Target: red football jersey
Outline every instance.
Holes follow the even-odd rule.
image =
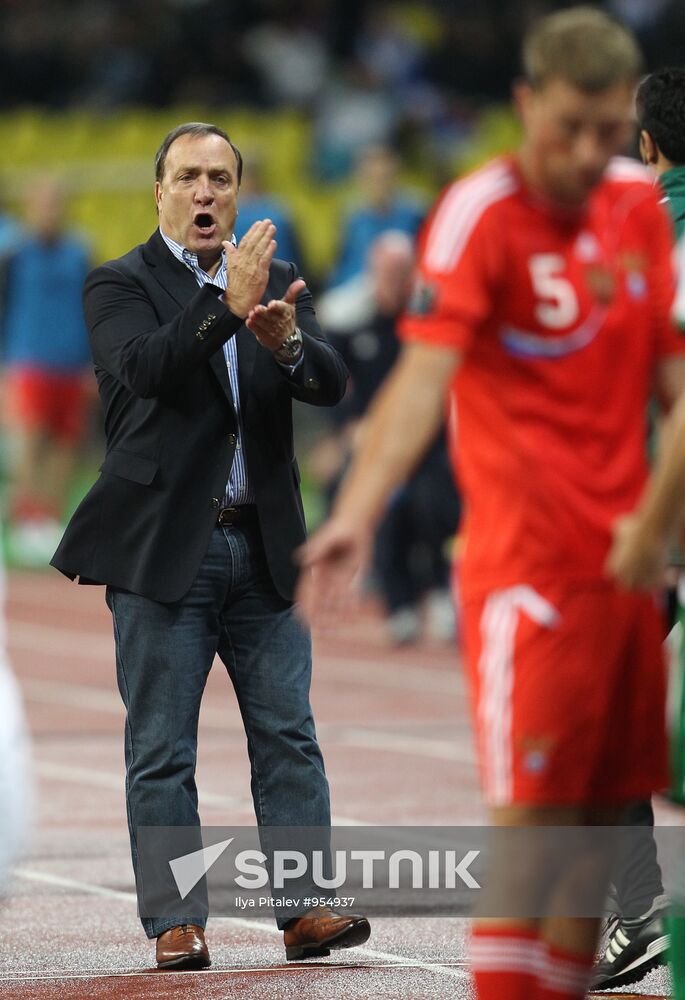
[[[400,326],[403,338],[459,348],[464,356],[451,388],[451,451],[465,503],[462,585],[466,597],[514,584],[602,577],[614,519],[634,507],[646,478],[646,412],[658,360],[685,349],[685,343],[669,319],[674,290],[671,228],[648,173],[629,159],[614,160],[585,207],[576,211],[557,209],[526,189],[515,158],[502,158],[449,187],[439,200],[421,236],[419,272],[411,305]]]

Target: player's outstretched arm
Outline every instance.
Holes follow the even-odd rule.
[[[622,585],[629,588],[651,587],[661,582],[664,570],[668,545],[685,518],[685,392],[677,402],[664,428],[657,460],[636,513],[618,521],[615,530],[613,544],[607,562],[607,571]]]
[[[457,349],[414,343],[404,346],[399,359],[375,397],[357,450],[329,519],[310,539],[300,552],[301,570],[297,599],[304,617],[311,621],[340,606],[345,601],[368,557],[373,533],[391,492],[407,478],[434,438],[445,417],[445,402],[447,390],[460,361],[460,353]]]

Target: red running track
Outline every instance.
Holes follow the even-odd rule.
[[[0,996],[9,1000],[32,998],[204,998],[359,1000],[386,998],[460,1000],[473,997],[465,955],[465,920],[375,919],[369,945],[316,962],[285,964],[281,938],[271,921],[211,919],[206,930],[214,964],[207,972],[161,973],[153,969],[153,949],[137,923],[124,808],[122,742],[123,712],[116,687],[111,627],[101,588],[74,587],[55,574],[15,573],[10,575],[8,605],[10,654],[25,696],[34,743],[35,767],[39,784],[40,817],[31,849],[17,873],[12,899],[4,909],[0,967]],[[332,791],[335,824],[472,824],[482,821],[462,679],[455,649],[427,644],[400,652],[386,647],[378,618],[371,613],[316,637],[313,703]],[[198,781],[203,822],[208,825],[253,824],[248,765],[241,719],[225,671],[217,660],[208,683],[201,718]],[[667,996],[670,989],[666,972],[655,972],[643,981],[641,995]]]

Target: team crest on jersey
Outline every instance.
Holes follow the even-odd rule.
[[[614,298],[616,290],[616,280],[614,275],[610,269],[605,265],[601,264],[594,264],[587,267],[585,271],[585,278],[587,286],[598,302],[604,305],[610,304]]]
[[[531,750],[524,755],[523,762],[523,769],[529,773],[542,773],[546,769],[548,762],[548,756],[541,750]]]
[[[638,272],[642,273],[646,272],[648,265],[648,259],[644,253],[637,251],[625,251],[620,253],[618,258],[620,266],[627,272]]]
[[[636,251],[626,251],[619,258],[621,265],[626,273],[626,289],[629,296],[634,299],[640,299],[644,298],[647,292],[647,284],[646,273],[648,262],[644,254]]]
[[[420,316],[427,315],[433,311],[437,292],[436,287],[432,284],[420,278],[415,281],[407,308],[409,313]]]
[[[634,299],[640,299],[644,298],[647,292],[647,281],[644,273],[637,271],[631,271],[626,276],[626,288],[630,297]]]
[[[547,770],[550,760],[550,752],[552,748],[552,741],[548,738],[525,738],[521,743],[522,757],[521,761],[523,770],[530,774],[542,774]]]

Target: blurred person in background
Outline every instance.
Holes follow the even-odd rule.
[[[0,303],[2,300],[2,282],[4,276],[2,270],[5,260],[16,247],[22,235],[22,227],[18,220],[10,213],[0,210]]]
[[[33,788],[30,759],[30,743],[19,686],[12,671],[6,647],[5,600],[5,577],[3,564],[0,558],[0,798],[2,805],[0,812],[0,904],[10,891],[12,867],[27,850],[33,811]]]
[[[516,73],[516,47],[511,41],[521,37],[522,25],[530,21],[531,12],[521,0],[513,4],[490,0],[474,3],[469,0],[453,0],[450,4],[444,6],[442,30],[434,50],[430,54],[428,68],[431,77],[443,93],[450,95],[453,101],[462,103],[461,114],[490,102],[500,100],[507,92],[509,82]]]
[[[268,191],[264,173],[264,161],[262,153],[255,150],[245,155],[241,183],[240,206],[235,225],[235,238],[239,242],[255,222],[269,217],[276,228],[278,235],[278,248],[279,258],[296,264],[299,270],[303,270],[304,264],[301,246],[290,210],[282,199]]]
[[[633,841],[615,881],[615,898],[619,914],[611,923],[605,953],[595,972],[592,986],[596,989],[607,989],[637,982],[653,966],[666,961],[669,941],[666,927],[667,899],[665,895],[653,837],[646,836]],[[673,222],[676,241],[682,246],[685,229],[685,69],[664,68],[653,73],[642,81],[636,95],[640,150],[642,161],[652,169]],[[678,802],[685,805],[685,754],[671,754],[671,797]],[[654,826],[654,813],[650,800],[631,806],[625,821],[649,828]],[[671,690],[683,691],[682,665],[670,673]],[[683,719],[672,734],[674,747],[683,745]],[[642,913],[632,919],[622,917],[624,913]],[[678,553],[677,562],[682,562],[682,553]]]
[[[372,575],[386,607],[388,636],[395,645],[418,641],[424,621],[427,637],[444,641],[454,638],[455,620],[449,585],[448,541],[456,532],[459,514],[459,504],[450,469],[445,434],[441,431],[409,481],[395,492],[377,534]],[[319,299],[318,312],[330,339],[345,361],[352,377],[346,397],[330,412],[335,421],[340,450],[340,464],[332,478],[329,490],[331,500],[356,443],[364,435],[364,420],[373,397],[396,360],[400,347],[396,324],[409,299],[415,261],[414,242],[408,234],[391,229],[372,242],[365,271],[342,286],[329,290]]]
[[[61,535],[61,524],[80,442],[85,430],[92,377],[89,367],[90,356],[81,303],[83,284],[89,269],[89,250],[82,238],[66,227],[67,202],[64,187],[52,178],[37,179],[25,195],[26,234],[6,260],[0,339],[5,375],[5,416],[10,465],[9,538],[11,556],[25,565],[45,565]]]
[[[245,59],[261,74],[264,93],[269,103],[306,110],[311,107],[325,83],[330,67],[330,55],[324,35],[326,6],[310,0],[290,0],[287,6],[271,5],[269,15],[262,18],[244,33],[242,48]]]
[[[422,236],[418,280],[400,330],[407,343],[373,405],[365,433],[329,520],[305,545],[298,597],[309,620],[337,606],[364,564],[387,499],[420,459],[450,406],[453,455],[464,497],[464,550],[460,568],[464,646],[484,792],[494,826],[590,828],[619,823],[628,804],[646,800],[667,782],[662,615],[653,594],[627,594],[604,576],[614,519],[633,508],[646,479],[645,413],[656,384],[664,401],[676,400],[685,383],[685,344],[670,318],[674,290],[671,224],[643,166],[615,156],[626,148],[633,132],[633,95],[643,62],[633,34],[598,9],[581,5],[543,18],[531,26],[523,45],[524,78],[514,89],[524,135],[516,155],[497,159],[444,191]],[[599,933],[600,918],[574,918],[579,911],[600,914],[612,861],[596,841],[573,857],[558,854],[554,836],[534,840],[541,853],[518,866],[504,849],[491,857],[492,882],[501,890],[500,919],[477,919],[470,948],[478,1000],[581,1000],[589,986]],[[518,915],[505,919],[509,901]],[[530,907],[530,890],[542,893]]]
[[[685,516],[685,400],[682,396],[663,432],[663,446],[658,453],[654,470],[635,514],[617,522],[613,549],[607,564],[619,583],[629,588],[657,586],[664,579],[667,563],[672,564],[674,554],[678,552],[678,563],[682,560],[682,527]],[[675,319],[685,331],[685,267],[682,257],[685,244],[685,68],[665,68],[650,75],[642,82],[637,94],[637,109],[640,128],[640,149],[643,160],[652,167],[673,219],[678,242],[679,286],[675,304]],[[681,568],[678,583],[677,625],[674,631],[675,654],[670,677],[669,708],[670,761],[671,767],[670,798],[681,806],[685,803],[685,582]],[[667,921],[671,937],[670,953],[676,1000],[685,999],[685,876],[684,872],[674,887],[671,918]],[[631,925],[624,929],[626,951],[634,952]],[[648,937],[643,927],[642,938]]]
[[[388,146],[374,145],[366,148],[359,158],[355,175],[355,205],[342,221],[338,256],[333,268],[329,284],[333,286],[341,285],[356,277],[366,269],[370,248],[377,237],[387,230],[399,230],[415,237],[425,214],[423,205],[414,197],[402,191],[399,184],[399,158]]]
[[[7,260],[20,241],[23,230],[18,220],[13,215],[0,210],[0,484],[4,490],[8,474],[8,447],[6,419],[6,398],[7,392],[5,384],[3,361],[1,319],[3,312],[3,307],[7,269],[6,264]]]

